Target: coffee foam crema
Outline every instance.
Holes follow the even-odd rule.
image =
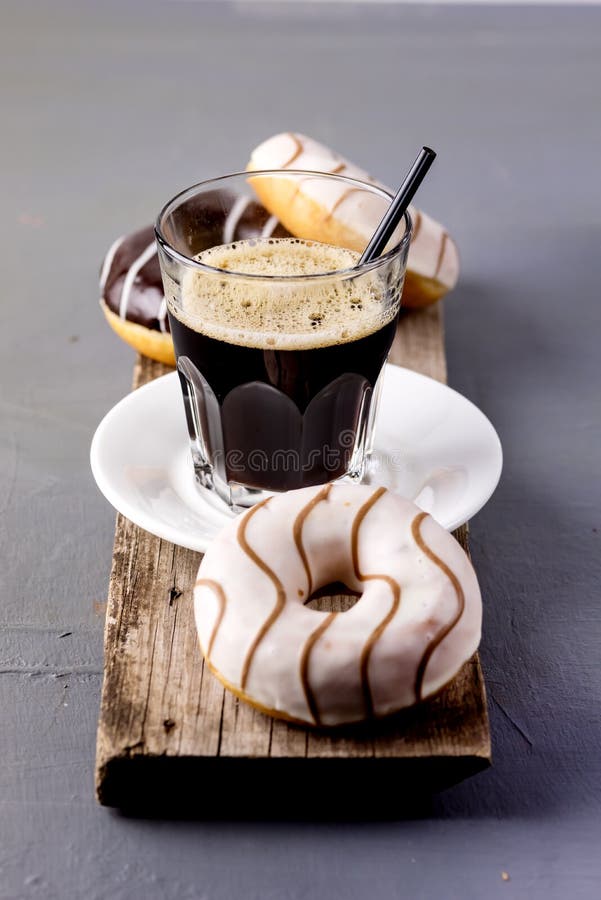
[[[193,330],[218,340],[259,349],[288,350],[311,349],[354,341],[371,334],[389,322],[398,311],[398,298],[385,297],[384,280],[378,272],[365,273],[358,277],[333,276],[313,281],[269,282],[233,277],[220,278],[218,273],[189,270],[183,276],[179,301],[167,296],[171,313]],[[308,276],[354,268],[360,255],[353,251],[325,244],[292,238],[271,238],[236,242],[211,248],[198,255],[197,259],[208,266],[242,274],[273,276]]]

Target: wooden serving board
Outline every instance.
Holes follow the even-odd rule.
[[[97,743],[96,782],[98,800],[105,805],[153,811],[171,807],[203,815],[344,815],[370,811],[399,813],[410,798],[445,787],[488,766],[490,762],[490,741],[484,683],[477,654],[446,689],[432,700],[411,711],[379,723],[332,732],[306,729],[272,719],[234,698],[206,668],[199,650],[193,614],[192,591],[201,555],[159,539],[118,514],[110,579],[105,635],[105,668]],[[403,314],[390,360],[442,381],[447,381],[440,307]],[[134,389],[170,370],[165,366],[139,356],[134,371]],[[468,534],[466,525],[455,534],[467,550]],[[344,597],[329,600],[332,609],[344,609]],[[319,798],[328,798],[325,808]]]

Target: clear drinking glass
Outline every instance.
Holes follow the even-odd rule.
[[[412,224],[406,215],[381,258],[356,268],[356,258],[371,236],[369,230],[386,212],[392,196],[377,187],[340,176],[302,171],[280,170],[232,174],[191,187],[167,203],[157,218],[156,235],[169,318],[174,343],[196,480],[235,510],[250,506],[273,492],[344,479],[360,482],[372,446],[379,378],[396,330]],[[277,275],[235,270],[242,241],[261,251],[286,239],[286,253],[292,232],[314,260],[320,243],[346,249],[337,253],[345,264],[330,271]],[[278,196],[279,221],[262,206],[260,196]],[[216,247],[232,244],[231,250],[212,265]]]

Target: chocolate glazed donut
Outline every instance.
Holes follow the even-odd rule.
[[[151,225],[117,239],[109,249],[103,262],[100,274],[101,306],[109,324],[120,337],[141,353],[169,365],[176,365],[153,229]],[[215,191],[202,196],[202,213],[191,208],[190,215],[194,217],[194,233],[198,246],[190,247],[190,252],[193,256],[209,246],[261,237],[287,237],[291,234],[260,204],[250,198],[238,197]],[[229,211],[224,221],[224,209],[229,206]]]

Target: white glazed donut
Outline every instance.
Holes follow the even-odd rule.
[[[310,725],[335,726],[390,714],[425,699],[444,687],[478,648],[481,624],[481,601],[477,578],[466,554],[454,538],[415,505],[382,488],[350,485],[326,485],[275,495],[226,525],[210,546],[201,563],[194,593],[196,622],[202,650],[210,668],[232,692],[271,715]],[[304,605],[315,590],[338,580],[362,595],[352,608],[344,612],[323,612]]]
[[[301,182],[280,178],[274,179],[254,180],[253,185],[263,204],[296,236],[335,244],[362,252],[382,217],[381,203],[341,182],[306,179]],[[455,286],[459,273],[459,258],[456,245],[444,227],[425,213],[412,206],[409,210],[413,221],[413,228],[403,295],[403,306],[420,307],[435,302]],[[331,149],[302,134],[287,132],[270,137],[253,150],[247,169],[297,169],[343,175],[388,189],[362,169]]]

